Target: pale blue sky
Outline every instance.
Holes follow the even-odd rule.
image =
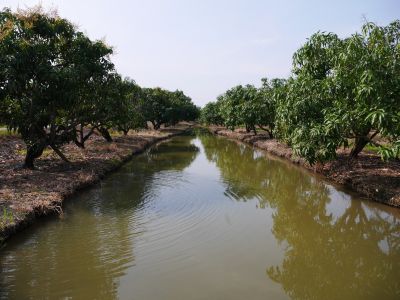
[[[400,0],[318,1],[282,0],[278,1],[260,0],[163,0],[115,0],[111,1],[93,0],[41,0],[42,6],[57,8],[60,15],[74,22],[93,39],[103,38],[115,48],[114,62],[120,74],[133,78],[142,86],[149,87],[160,86],[171,90],[180,89],[190,96],[196,104],[201,106],[215,98],[233,85],[249,83],[259,85],[261,77],[286,77],[290,74],[292,54],[302,45],[311,34],[319,30],[335,32],[342,36],[346,36],[360,29],[364,18],[382,25],[400,17]],[[39,1],[0,0],[0,7],[22,8],[38,4]]]

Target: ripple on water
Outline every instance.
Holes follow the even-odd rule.
[[[177,177],[169,172],[161,172],[153,177],[152,190],[146,193],[146,203],[147,210],[143,210],[146,214],[145,231],[136,241],[136,250],[141,253],[141,267],[156,269],[158,265],[168,263],[182,269],[184,265],[189,269],[192,250],[205,245],[210,249],[216,245],[213,241],[232,238],[232,234],[227,236],[223,230],[209,230],[216,227],[223,227],[218,225],[226,220],[220,217],[230,211],[226,205],[222,205],[214,193],[210,193],[201,189],[202,184],[198,184],[198,178],[190,173],[179,174]],[[222,202],[227,203],[226,199]]]

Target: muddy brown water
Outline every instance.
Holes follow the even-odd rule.
[[[11,239],[0,252],[0,299],[287,299],[400,299],[400,221],[399,210],[363,200],[340,187],[335,186],[292,164],[269,156],[259,150],[203,132],[198,131],[190,135],[176,137],[138,156],[99,184],[81,193],[67,202],[63,218],[47,218]]]

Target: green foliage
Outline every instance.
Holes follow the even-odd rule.
[[[74,75],[77,71],[69,53],[69,49],[74,46],[78,36],[73,25],[66,20],[52,15],[45,14],[38,10],[22,12],[15,14],[6,9],[0,12],[0,22],[1,92],[1,119],[6,122],[8,128],[16,130],[20,133],[28,148],[25,164],[28,167],[33,167],[33,159],[41,155],[44,148],[48,145],[55,148],[71,139],[72,131],[66,115],[67,108],[75,106],[75,82]]]
[[[208,102],[201,110],[200,116],[200,120],[203,124],[210,125],[222,125],[224,124],[224,120],[221,114],[219,106],[220,102]]]
[[[7,209],[8,208],[3,208],[3,211],[1,215],[0,213],[0,229],[4,229],[7,226],[14,223],[14,216],[11,210]],[[1,241],[0,239],[0,243],[1,245]]]
[[[43,154],[44,149],[49,146],[63,159],[67,160],[60,150],[59,146],[72,141],[83,149],[88,138],[96,131],[100,132],[107,141],[112,141],[110,130],[117,129],[127,134],[129,130],[146,126],[146,121],[151,121],[157,129],[163,124],[172,125],[182,120],[192,121],[198,118],[199,110],[183,92],[179,91],[172,92],[160,89],[142,89],[132,80],[128,78],[124,79],[116,72],[110,58],[113,50],[102,41],[92,41],[67,20],[60,18],[56,13],[46,13],[39,6],[29,10],[14,13],[7,8],[0,11],[0,124],[6,124],[8,129],[19,133],[27,146],[24,167],[33,168],[35,159]]]
[[[204,124],[215,124],[219,125],[223,124],[232,130],[236,127],[241,126],[245,126],[247,132],[254,131],[256,134],[256,126],[268,131],[271,136],[275,125],[275,109],[277,98],[282,92],[285,83],[285,79],[262,79],[262,87],[258,89],[252,85],[241,86],[241,85],[234,87],[218,98],[217,103],[210,103],[205,106],[202,112],[202,116]]]
[[[334,62],[333,58],[338,55],[341,41],[335,34],[316,33],[312,36],[303,47],[296,52],[293,60],[295,77],[290,78],[287,83],[281,96],[278,100],[276,109],[277,137],[289,144],[293,149],[295,153],[307,159],[311,163],[334,158],[337,144],[341,142],[341,138],[335,126],[324,126],[325,117],[324,112],[332,105],[333,87],[330,83],[332,66]]]
[[[196,120],[199,116],[199,110],[192,102],[191,98],[185,95],[182,91],[177,90],[173,92],[166,93],[168,94],[169,102],[167,110],[166,121],[169,125],[174,125],[181,121],[192,121]]]
[[[145,120],[151,122],[155,130],[159,129],[161,125],[167,121],[167,109],[169,106],[169,98],[168,91],[162,89],[158,87],[156,88],[144,88],[140,106],[142,114]]]
[[[370,23],[365,24],[361,34],[355,34],[341,41],[335,34],[316,33],[312,36],[304,46],[294,54],[294,77],[289,80],[286,89],[286,97],[280,100],[277,109],[277,119],[279,136],[291,145],[296,153],[304,157],[311,163],[333,159],[339,146],[347,146],[348,139],[354,140],[351,156],[355,158],[369,142],[381,148],[379,152],[383,158],[399,157],[400,115],[400,83],[398,75],[400,71],[399,56],[400,23],[396,21],[386,27],[380,27]],[[391,142],[391,147],[378,145],[373,139],[379,134]]]
[[[262,96],[262,100],[261,104],[257,113],[257,125],[262,128],[268,131],[271,137],[273,137],[273,132],[275,128],[276,124],[276,105],[279,98],[282,98],[284,95],[286,80],[276,78],[269,80],[266,78],[262,78],[262,87],[260,88],[260,92]]]
[[[342,133],[355,140],[356,144],[352,151],[356,156],[358,151],[369,142],[381,148],[380,152],[383,158],[399,157],[400,131],[400,43],[400,21],[396,21],[385,27],[380,27],[372,23],[367,23],[363,26],[361,34],[355,34],[344,40],[344,46],[333,70],[338,74],[334,77],[334,84],[339,87],[335,98],[334,109],[326,116],[330,120],[336,121]],[[373,138],[379,134],[388,139],[392,146],[388,148],[375,142]]]
[[[250,85],[243,86],[239,85],[229,90],[219,98],[221,114],[227,127],[233,130],[236,126],[244,125],[247,131],[256,130],[255,127],[259,118],[258,117],[258,112],[260,111],[262,104],[262,95],[254,86]]]
[[[158,130],[162,124],[169,125],[174,125],[180,121],[193,121],[197,119],[199,115],[199,109],[195,106],[190,98],[180,91],[171,92],[158,87],[156,88],[144,88],[141,101],[140,102],[140,110],[144,120],[152,123],[154,129]]]
[[[101,42],[92,42],[74,27],[70,22],[55,15],[44,13],[40,8],[14,13],[7,9],[0,12],[0,49],[1,65],[0,78],[1,120],[7,123],[8,128],[18,131],[27,145],[27,153],[24,166],[32,168],[34,159],[40,156],[48,145],[65,160],[67,160],[57,148],[75,138],[75,128],[78,123],[82,113],[91,114],[91,110],[87,110],[89,98],[93,100],[99,78],[103,78],[114,67],[107,57],[113,51]]]
[[[252,86],[236,86],[218,98],[216,104],[207,104],[202,112],[203,123],[209,124],[217,121],[216,105],[225,125],[231,129],[244,125],[248,132],[258,126],[269,131],[271,136],[275,136],[290,145],[296,154],[304,158],[310,163],[321,162],[335,158],[337,149],[342,146],[347,147],[353,145],[350,155],[353,159],[368,145],[374,145],[383,159],[398,158],[400,153],[400,21],[395,21],[383,28],[372,23],[366,23],[363,27],[361,33],[357,33],[345,39],[340,39],[336,34],[319,32],[311,36],[307,41],[293,56],[293,74],[288,80],[278,79],[262,79],[262,87],[258,90]],[[380,144],[375,140],[378,136],[384,139],[386,143]]]
[[[131,129],[145,128],[145,121],[139,110],[140,106],[140,99],[142,95],[142,90],[134,81],[127,78],[121,82],[121,91],[120,89],[121,97],[121,101],[122,107],[116,112],[120,112],[115,117],[115,123],[119,131],[123,131],[125,135]]]
[[[76,46],[70,49],[70,54],[74,59],[75,64],[78,68],[75,80],[77,105],[68,109],[69,118],[72,120],[71,124],[74,128],[73,139],[78,146],[83,147],[85,142],[96,129],[110,127],[115,118],[109,116],[109,112],[116,114],[116,109],[121,105],[122,99],[120,93],[122,82],[120,76],[114,71],[114,66],[110,60],[110,55],[113,50],[101,41],[92,41],[79,32]],[[86,127],[91,129],[84,133]]]
[[[342,40],[333,33],[316,32],[293,56],[293,74],[288,80],[278,79],[262,79],[262,86],[258,89],[251,85],[234,87],[218,98],[217,102],[207,104],[201,111],[201,121],[206,124],[224,125],[231,129],[244,125],[247,131],[256,133],[256,126],[266,130],[291,146],[295,152],[311,163],[333,159],[338,147],[352,145],[351,157],[355,157],[367,145],[373,145],[384,160],[400,156],[400,21],[395,21],[383,28],[372,23],[366,23],[360,32]],[[31,10],[14,12],[8,9],[0,10],[0,122],[20,134],[27,146],[25,167],[32,168],[34,160],[49,146],[63,159],[67,160],[58,147],[73,140],[79,147],[84,147],[85,141],[97,130],[109,141],[113,140],[108,130],[117,129],[126,133],[131,129],[144,127],[151,121],[154,129],[175,124],[181,121],[194,121],[200,116],[200,111],[182,91],[177,90],[173,92],[158,88],[140,88],[133,80],[121,78],[110,59],[113,50],[102,41],[92,41],[67,20],[61,18],[55,14],[45,13],[39,7]],[[388,142],[380,144],[375,140],[378,136]]]

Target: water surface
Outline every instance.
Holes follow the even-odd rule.
[[[298,167],[241,144],[201,132],[192,135],[176,137],[138,156],[99,184],[79,194],[67,203],[63,218],[48,218],[11,239],[0,252],[0,298],[9,299],[210,299],[400,299],[400,219],[398,210],[360,199],[347,191],[332,185]]]

